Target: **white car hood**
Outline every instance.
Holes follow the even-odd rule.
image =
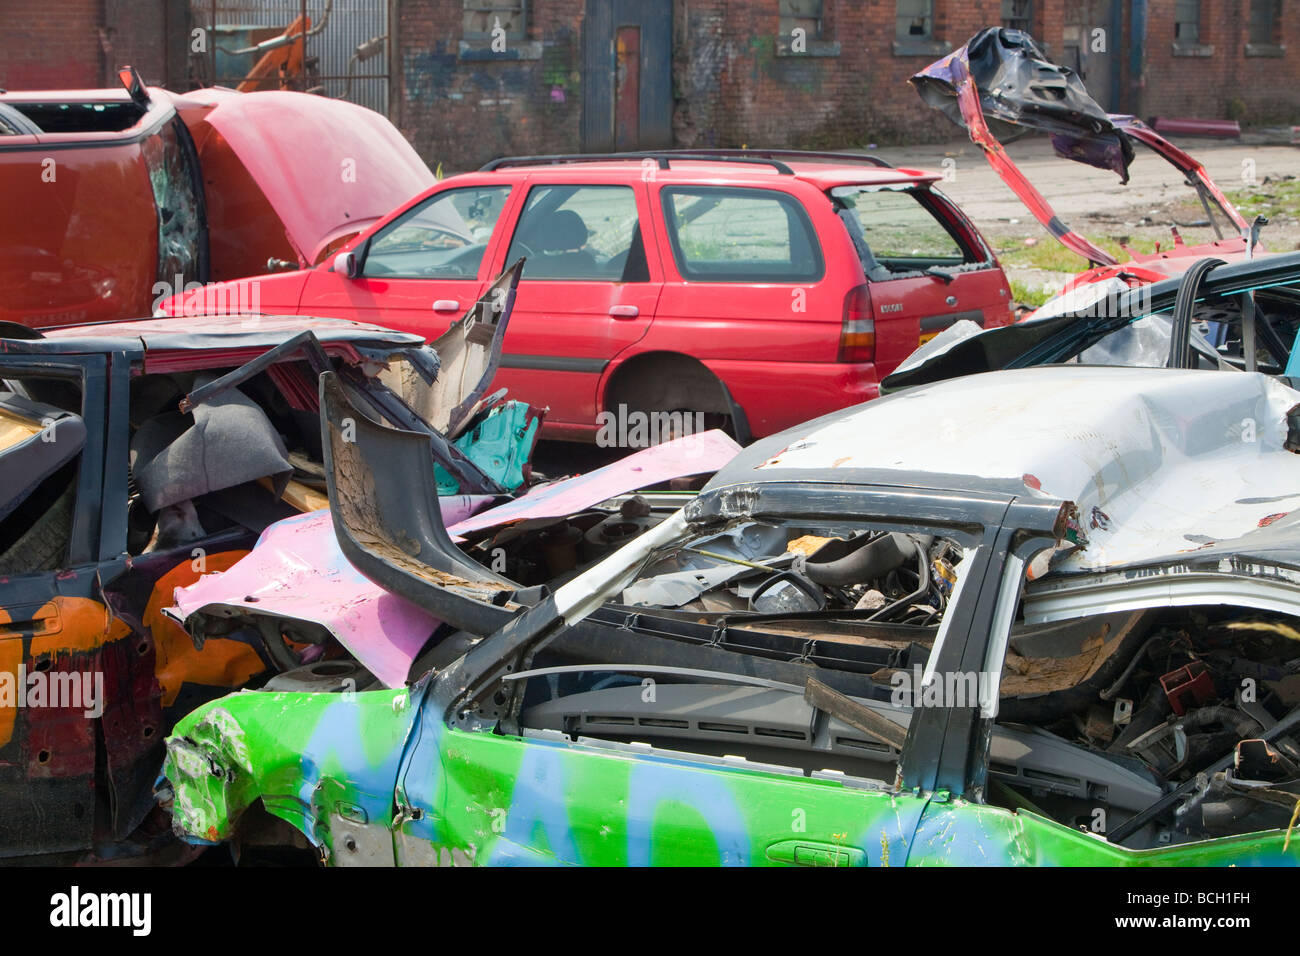
[[[1263,374],[1191,370],[1070,367],[1059,366],[987,373],[916,388],[875,402],[821,427],[761,465],[758,469],[859,469],[898,474],[899,483],[913,483],[920,472],[929,486],[941,486],[934,476],[954,475],[1021,483],[1027,491],[1075,502],[1087,545],[1054,566],[1059,571],[1084,571],[1150,560],[1233,539],[1281,519],[1300,504],[1300,456],[1284,449],[1287,411],[1300,402],[1300,393]]]

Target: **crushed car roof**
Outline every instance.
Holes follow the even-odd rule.
[[[361,322],[332,318],[297,315],[260,315],[222,314],[156,318],[45,329],[42,338],[7,338],[0,328],[0,352],[57,353],[121,350],[124,339],[137,339],[142,350],[190,350],[271,348],[308,329],[323,343],[341,343],[374,348],[408,348],[424,345],[423,337]]]
[[[1287,450],[1287,412],[1300,402],[1300,393],[1261,373],[1060,366],[995,372],[922,386],[831,415],[753,445],[715,476],[702,494],[728,486],[781,481],[828,481],[956,491],[984,490],[1073,501],[1078,510],[1080,548],[1053,565],[1060,571],[1090,571],[1189,552],[1295,518],[1292,512],[1300,503],[1300,457]]]

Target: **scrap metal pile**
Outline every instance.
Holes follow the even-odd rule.
[[[1300,802],[1300,491],[1300,254],[1256,255],[1248,226],[1189,156],[1168,150],[1138,120],[1102,114],[1075,79],[1016,31],[986,31],[914,79],[923,96],[966,127],[1056,236],[1099,266],[1079,281],[1108,293],[1066,298],[1013,326],[952,323],[882,380],[883,396],[741,446],[721,429],[684,435],[565,478],[535,474],[531,459],[546,410],[493,389],[527,260],[514,260],[443,334],[427,339],[359,321],[255,312],[99,322],[0,324],[0,859],[188,863],[202,855],[339,865],[568,864],[1295,864],[1292,830]],[[1124,174],[1136,139],[1171,159],[1243,235],[1125,266],[1061,225],[1005,158],[995,134],[1001,122],[1050,131],[1059,152]],[[376,209],[299,201],[246,138],[263,103],[220,96],[134,105],[168,124],[205,116],[207,157],[224,141],[263,184],[300,266],[326,262]],[[36,702],[26,675],[96,674],[92,698]],[[208,232],[172,236],[188,272],[207,269]],[[115,318],[128,300],[104,295],[87,317]],[[50,318],[68,303],[33,293],[32,313]],[[427,186],[408,168],[391,189]],[[337,262],[348,280],[358,259],[345,249]]]

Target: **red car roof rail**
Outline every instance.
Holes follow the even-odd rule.
[[[512,167],[574,163],[590,163],[612,161],[641,161],[645,159],[656,160],[660,169],[669,169],[671,160],[689,160],[722,161],[772,166],[780,175],[794,175],[794,170],[784,163],[755,151],[753,155],[747,150],[723,151],[670,150],[666,151],[645,151],[580,154],[562,154],[514,157],[501,157],[484,164],[479,171],[485,172]]]
[[[746,149],[707,148],[703,149],[668,150],[663,152],[671,156],[679,152],[712,158],[749,157],[775,159],[780,158],[798,160],[831,160],[840,162],[865,164],[880,168],[894,168],[893,164],[877,156],[855,153],[824,151],[809,151],[793,149]]]

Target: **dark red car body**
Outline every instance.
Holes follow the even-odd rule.
[[[0,223],[0,320],[38,329],[148,316],[161,296],[197,284],[266,273],[274,260],[305,267],[434,179],[407,141],[383,116],[353,104],[299,92],[275,91],[242,94],[226,89],[204,89],[182,94],[137,85],[128,89],[0,92],[0,194],[5,198]]]

